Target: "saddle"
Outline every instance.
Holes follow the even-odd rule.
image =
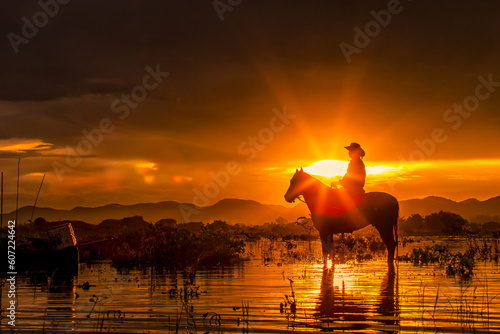
[[[330,216],[340,216],[362,206],[365,199],[365,194],[364,190],[359,191],[348,191],[344,188],[338,189],[334,189],[330,188],[324,196],[321,196],[322,200],[318,200],[317,202],[310,205],[310,208],[313,213]]]

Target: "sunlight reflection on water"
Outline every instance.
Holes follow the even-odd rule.
[[[382,257],[356,264],[335,265],[334,270],[324,271],[319,258],[319,243],[314,243],[312,259],[287,263],[279,259],[265,264],[259,257],[262,248],[270,245],[255,244],[250,247],[256,258],[241,265],[223,269],[199,270],[191,286],[188,274],[182,272],[157,274],[135,270],[118,270],[106,263],[81,265],[79,277],[66,277],[52,283],[50,288],[45,284],[36,284],[25,277],[18,279],[17,332],[36,333],[93,333],[97,332],[126,333],[175,333],[176,327],[181,332],[247,332],[264,333],[325,331],[402,333],[433,332],[457,333],[466,332],[496,332],[500,327],[500,269],[497,263],[479,263],[473,279],[466,281],[446,276],[444,269],[434,265],[416,267],[409,263],[399,263],[397,276],[387,275],[387,265]],[[437,242],[454,244],[459,250],[461,240],[442,238]],[[420,244],[416,243],[399,249],[401,254]],[[2,304],[4,310],[8,300],[4,288]],[[5,317],[2,321],[2,331],[9,329]],[[90,283],[89,289],[85,290],[85,281]]]

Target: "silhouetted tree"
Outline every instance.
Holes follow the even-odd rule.
[[[275,222],[279,225],[283,225],[287,224],[288,221],[284,218],[280,216],[276,219],[275,218]]]
[[[225,231],[225,232],[229,231],[230,227],[229,226],[225,221],[219,220],[214,220],[213,223],[209,224],[207,224],[206,228],[211,231]]]
[[[419,214],[413,214],[408,217],[408,218],[404,219],[404,218],[400,219],[400,231],[403,233],[412,233],[416,232],[421,231],[424,225],[424,218]]]
[[[306,231],[307,231],[308,235],[309,251],[311,251],[311,235],[312,233],[315,229],[313,222],[311,218],[303,217],[299,217],[297,220],[296,224],[300,226]]]
[[[441,217],[441,221],[442,221],[444,225],[444,229],[443,232],[448,233],[456,234],[462,232],[463,230],[464,225],[468,223],[466,219],[457,214],[446,212],[441,211],[440,213]]]
[[[463,229],[466,233],[473,234],[477,234],[481,232],[481,225],[477,223],[473,222],[470,222],[463,227]]]
[[[491,221],[489,222],[487,222],[482,225],[482,232],[485,233],[489,234],[495,231],[496,231],[500,230],[500,223]]]
[[[157,227],[161,227],[165,226],[172,227],[176,227],[177,225],[177,223],[175,219],[168,218],[166,219],[162,219],[156,222],[155,225]]]
[[[39,217],[35,219],[34,222],[35,225],[42,225],[47,223],[47,222],[43,217]]]
[[[433,213],[429,215],[425,216],[424,221],[425,230],[428,232],[439,232],[455,234],[462,232],[465,224],[467,224],[467,220],[457,214],[448,212],[441,211],[437,213]]]
[[[489,222],[495,222],[500,223],[500,217],[497,215],[492,216],[488,215],[481,214],[479,215],[473,216],[470,220],[473,222],[477,223],[482,224]]]

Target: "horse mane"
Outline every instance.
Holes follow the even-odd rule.
[[[304,174],[307,176],[311,179],[316,183],[320,185],[328,188],[331,189],[331,187],[319,179],[314,176],[313,176],[306,172],[302,171],[300,172]]]

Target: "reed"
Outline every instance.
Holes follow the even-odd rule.
[[[241,321],[242,322],[238,321],[238,326],[239,326],[241,322],[243,324],[242,329],[243,333],[249,333],[249,312],[250,308],[249,301],[247,300],[242,299],[242,316]]]
[[[410,262],[416,265],[424,265],[436,263],[444,267],[447,275],[452,276],[458,276],[463,279],[469,279],[473,277],[474,273],[474,267],[478,261],[492,261],[497,262],[500,256],[496,239],[478,238],[468,237],[466,240],[466,248],[461,252],[452,253],[447,246],[441,245],[428,245],[424,248],[419,247],[413,249],[411,253],[407,253],[398,257],[398,261]]]
[[[487,277],[483,281],[476,275],[473,277],[475,284],[469,283],[464,283],[460,284],[460,290],[456,297],[452,297],[447,294],[441,289],[439,284],[436,291],[435,298],[426,294],[426,287],[421,284],[419,296],[419,303],[420,323],[422,328],[426,327],[426,319],[425,314],[430,315],[434,324],[432,331],[437,332],[444,332],[437,323],[438,320],[444,320],[443,318],[437,319],[437,308],[438,300],[446,300],[449,306],[449,317],[454,319],[454,322],[460,325],[462,331],[467,328],[473,333],[480,332],[490,332],[490,306],[499,295],[489,298],[488,292]],[[434,298],[434,302],[431,306],[433,311],[427,309],[430,304],[424,303],[427,298]]]
[[[203,321],[203,325],[209,328],[211,333],[214,328],[218,334],[222,332],[222,316],[215,312],[207,312],[202,316]],[[207,320],[208,318],[208,322],[207,324]]]
[[[286,294],[284,296],[284,300],[280,304],[280,313],[289,314],[295,314],[296,312],[297,303],[294,290],[293,289],[293,280],[289,278],[291,293],[290,296]]]
[[[102,253],[103,258],[112,260],[117,266],[134,267],[148,267],[174,269],[194,268],[203,267],[224,266],[233,264],[239,261],[244,249],[245,243],[241,240],[224,231],[211,231],[203,228],[199,234],[182,229],[165,226],[150,226],[147,230],[133,232],[125,230],[117,237],[111,243]]]

